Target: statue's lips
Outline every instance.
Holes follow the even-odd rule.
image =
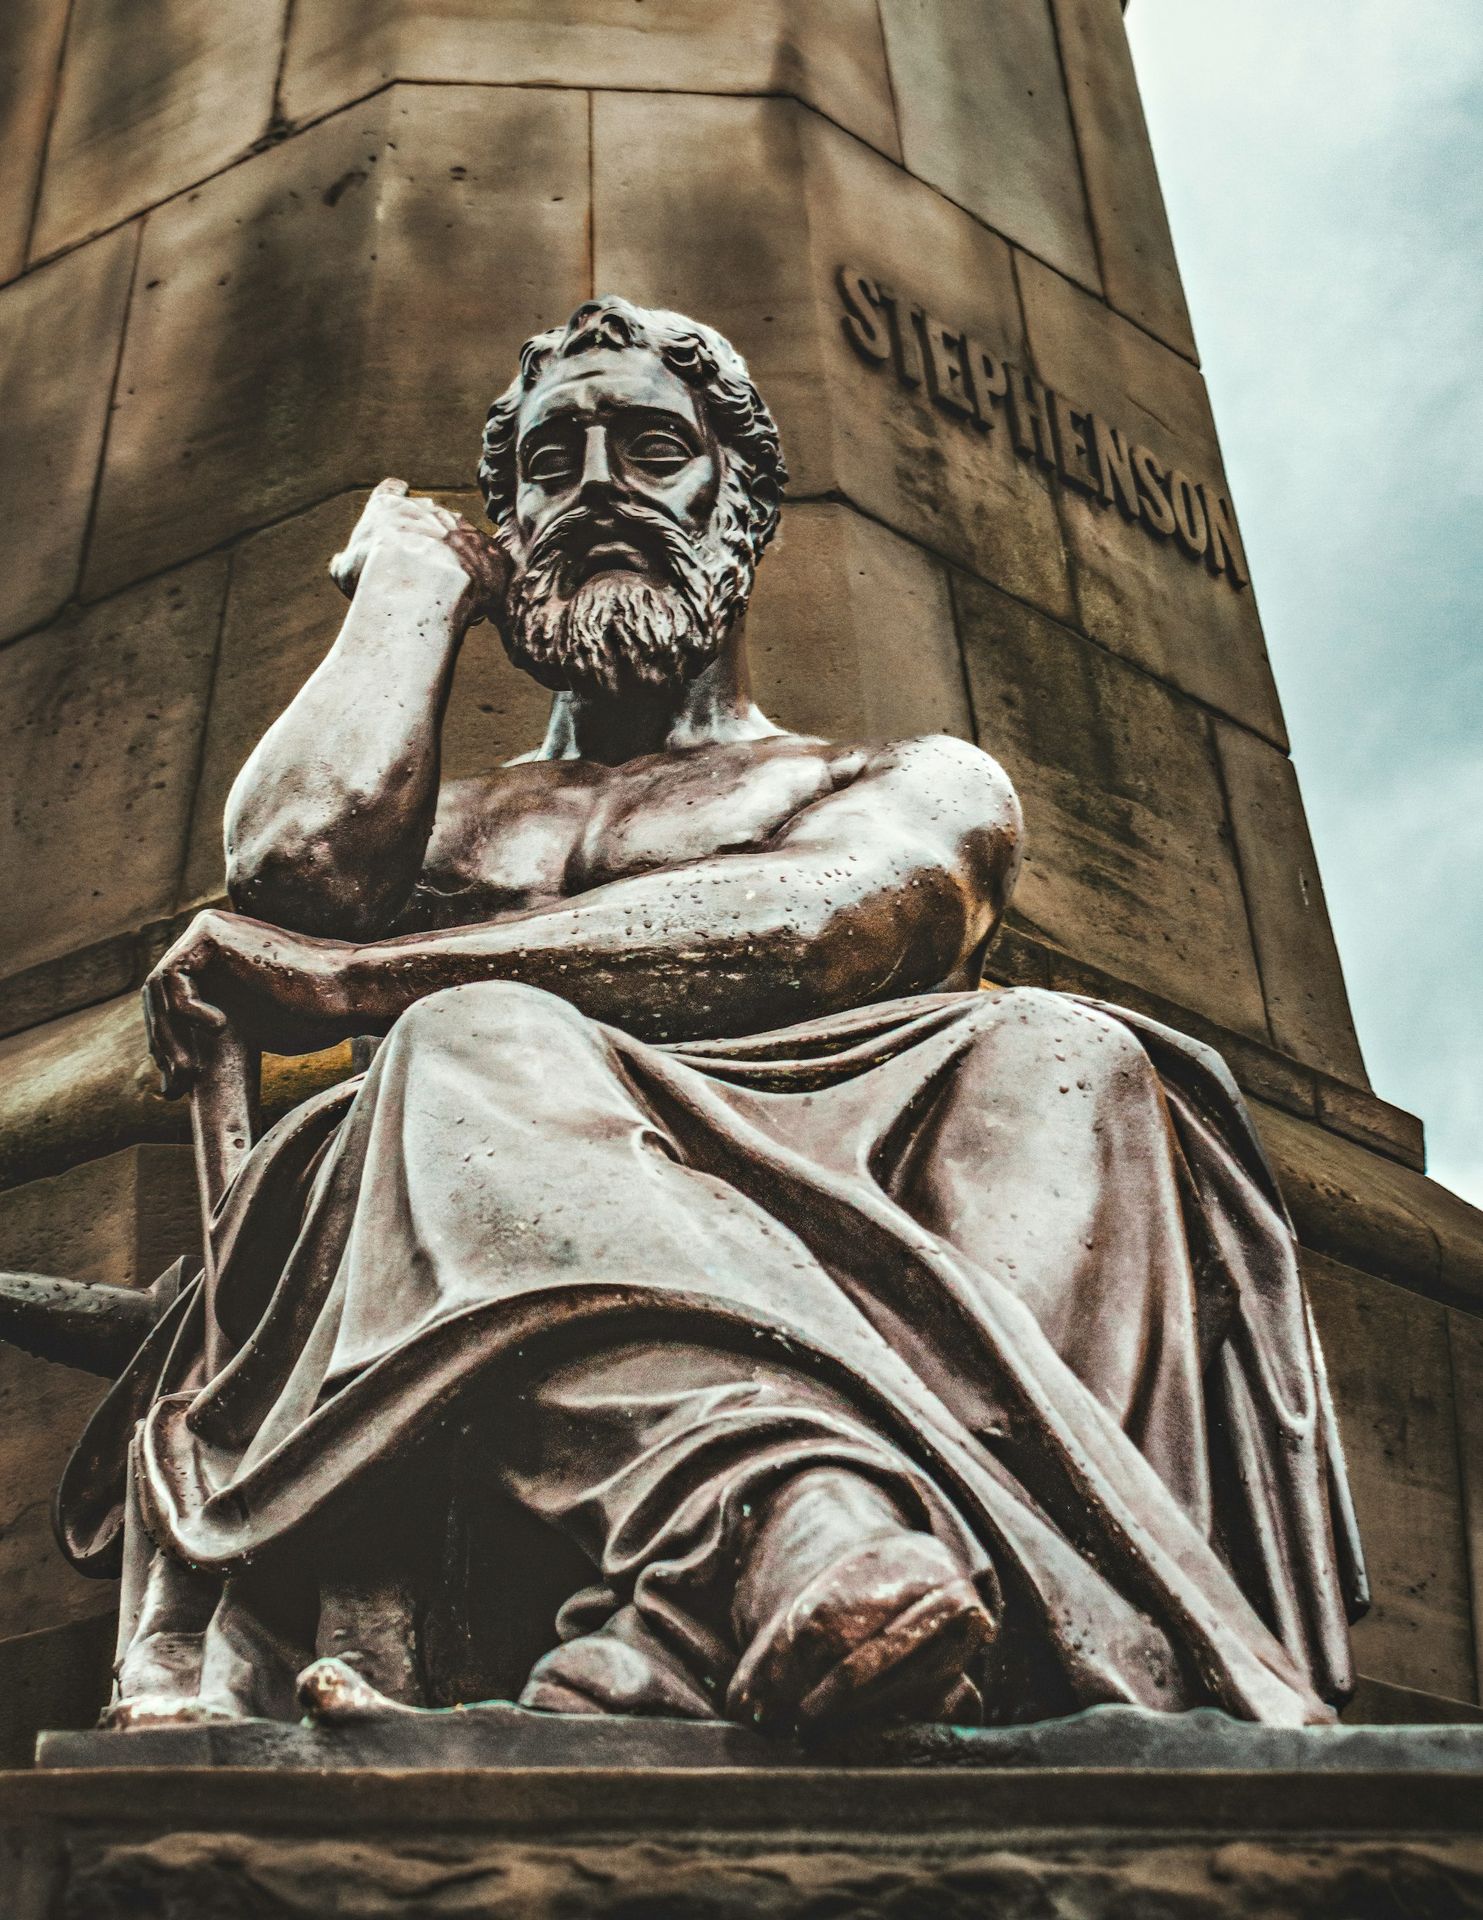
[[[578,562],[578,569],[584,580],[600,572],[618,569],[638,571],[650,571],[650,560],[634,543],[615,535],[611,537],[601,537],[588,546]]]

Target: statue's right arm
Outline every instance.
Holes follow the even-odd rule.
[[[439,784],[441,723],[459,646],[468,627],[486,614],[499,590],[500,562],[487,539],[432,501],[409,498],[401,481],[385,481],[374,491],[346,549],[332,562],[332,575],[352,599],[343,627],[328,654],[250,756],[232,788],[225,815],[228,892],[237,911],[297,932],[342,939],[374,939],[388,930],[416,882],[433,822]]]

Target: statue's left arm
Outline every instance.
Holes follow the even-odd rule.
[[[557,993],[591,1015],[650,1039],[696,1038],[759,1031],[856,1005],[976,979],[978,961],[1004,910],[1019,862],[1021,814],[1010,780],[990,757],[955,739],[932,737],[881,748],[850,783],[799,811],[766,845],[617,880],[565,902],[497,921],[366,944],[319,941],[221,915],[207,928],[196,974],[197,1000],[221,1008],[257,1044],[282,1052],[323,1045],[350,1033],[386,1029],[410,1003],[440,989],[488,979],[518,980]],[[182,1048],[175,1081],[187,1084],[190,1069]]]

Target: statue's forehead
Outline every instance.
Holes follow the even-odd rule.
[[[673,372],[653,349],[600,349],[548,363],[521,402],[518,429],[521,438],[540,425],[565,415],[595,416],[635,409],[673,413],[699,429],[701,423],[698,402],[691,388]]]

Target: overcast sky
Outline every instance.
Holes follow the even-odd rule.
[[[1483,1205],[1483,0],[1131,0],[1127,19],[1179,256],[1364,1052],[1376,1092],[1424,1118],[1433,1175]]]

